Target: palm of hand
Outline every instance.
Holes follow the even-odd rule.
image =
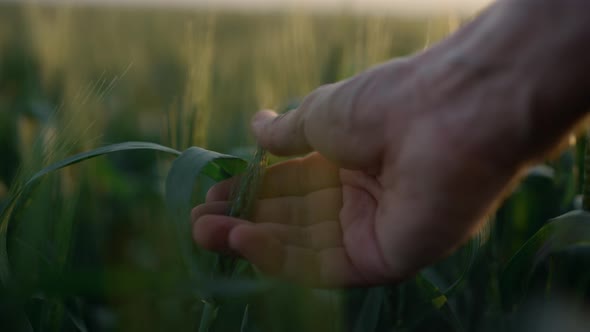
[[[317,286],[339,286],[368,285],[399,281],[412,275],[419,269],[447,255],[466,240],[477,227],[476,220],[480,219],[509,181],[509,177],[486,171],[457,155],[442,164],[443,157],[432,152],[417,166],[410,157],[408,162],[401,156],[396,164],[375,175],[359,171],[339,169],[316,152],[306,157],[287,161],[270,167],[265,175],[253,217],[248,221],[226,216],[229,205],[227,201],[232,185],[231,179],[213,187],[208,194],[207,203],[194,208],[192,215],[194,240],[206,249],[242,256],[266,273],[297,282]]]
[[[387,270],[376,234],[376,213],[378,209],[382,190],[375,178],[362,172],[339,169],[315,152],[307,157],[278,164],[270,168],[266,175],[252,221],[223,216],[230,204],[226,201],[232,184],[232,180],[217,184],[208,194],[207,203],[194,209],[192,214],[195,240],[207,249],[223,252],[232,252],[249,260],[264,272],[306,284],[326,286],[373,284],[387,279]]]
[[[196,242],[207,249],[238,254],[268,273],[307,284],[329,286],[368,285],[399,281],[448,255],[469,238],[518,176],[521,164],[499,153],[512,139],[498,136],[497,132],[512,132],[494,112],[484,112],[487,118],[481,119],[473,114],[474,98],[481,95],[454,83],[433,89],[427,87],[439,82],[430,75],[422,78],[403,60],[377,67],[354,79],[324,87],[309,95],[300,108],[281,117],[271,112],[259,112],[253,125],[259,144],[275,154],[290,155],[314,151],[351,169],[371,170],[366,172],[340,169],[316,152],[304,158],[290,160],[270,167],[264,179],[257,207],[251,222],[221,215],[227,212],[231,181],[216,185],[208,194],[207,203],[193,210],[193,236]],[[393,93],[387,79],[391,74],[399,83]],[[415,91],[430,91],[425,97],[417,98]],[[470,132],[469,139],[463,139],[464,132]],[[349,105],[365,105],[361,110]],[[387,105],[405,105],[398,109]],[[377,87],[387,87],[385,93]],[[495,108],[494,104],[481,106]]]

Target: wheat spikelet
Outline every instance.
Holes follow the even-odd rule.
[[[232,190],[231,199],[231,207],[229,213],[230,216],[244,219],[250,218],[254,204],[257,198],[259,189],[261,184],[265,169],[268,162],[266,150],[258,146],[257,150],[249,164],[245,173],[241,176],[239,181]]]

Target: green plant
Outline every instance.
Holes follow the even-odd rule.
[[[169,330],[214,331],[485,331],[534,329],[540,316],[552,318],[557,326],[567,326],[558,310],[546,309],[531,319],[525,312],[555,305],[584,307],[590,299],[588,215],[576,203],[583,190],[585,139],[581,139],[558,159],[533,169],[476,238],[450,258],[421,272],[417,277],[401,284],[370,288],[317,290],[262,277],[247,262],[203,251],[191,243],[188,216],[191,207],[201,201],[211,184],[236,174],[247,174],[233,196],[254,198],[259,167],[231,155],[252,156],[244,124],[253,110],[296,99],[320,84],[340,80],[380,60],[414,52],[429,43],[444,36],[451,25],[447,17],[419,19],[339,15],[209,13],[166,10],[124,10],[113,8],[2,5],[0,12],[0,143],[1,151],[0,176],[11,192],[9,199],[0,198],[1,221],[0,290],[0,331],[156,331]],[[174,149],[146,143],[121,143],[64,159],[69,155],[111,142],[158,141]],[[248,200],[233,199],[242,206],[231,213],[248,217]],[[101,155],[73,167],[57,168]],[[229,153],[222,154],[189,146],[193,145]],[[162,151],[156,154],[132,148]]]
[[[182,258],[183,272],[174,278],[176,283],[184,280],[197,302],[202,301],[201,317],[198,321],[199,331],[212,331],[218,326],[227,307],[238,306],[242,312],[240,323],[241,331],[248,331],[250,326],[258,322],[251,316],[258,303],[257,296],[280,292],[302,292],[299,288],[261,278],[246,262],[194,249],[190,239],[189,214],[197,196],[202,196],[211,180],[218,181],[240,174],[241,178],[232,195],[233,202],[230,214],[244,219],[249,215],[266,162],[265,151],[259,149],[250,164],[239,158],[193,147],[181,152],[152,143],[128,142],[104,147],[76,155],[47,167],[37,173],[13,194],[1,213],[0,244],[0,274],[4,290],[19,289],[15,297],[32,296],[37,292],[54,291],[44,280],[29,280],[28,284],[14,278],[11,273],[10,254],[7,250],[12,217],[19,212],[39,181],[50,172],[102,155],[140,149],[160,151],[176,156],[167,175],[165,200],[171,214],[176,236],[177,249]],[[446,322],[448,330],[458,331],[467,330],[464,313],[459,313],[466,291],[475,287],[469,283],[477,269],[482,270],[481,256],[490,254],[497,233],[493,226],[473,240],[464,250],[450,260],[454,268],[431,268],[424,271],[413,280],[396,287],[382,287],[344,292],[335,290],[327,293],[332,302],[326,305],[334,310],[343,303],[352,305],[355,314],[350,325],[354,331],[378,331],[387,326],[411,329],[424,328],[426,322],[432,321],[434,315]],[[498,283],[497,294],[491,296],[499,298],[497,313],[518,311],[529,289],[536,282],[535,273],[547,258],[568,248],[586,246],[590,239],[590,214],[578,210],[559,217],[544,226],[531,237],[502,268],[490,267],[483,269],[493,273],[489,276],[491,284]],[[537,182],[536,186],[552,180],[547,174],[533,173],[524,184],[526,191],[527,181]],[[456,270],[460,265],[464,266],[453,283],[445,283],[443,273]],[[392,312],[394,305],[397,319],[387,323],[388,317],[384,312]],[[55,281],[62,280],[66,276],[57,274],[47,278]],[[510,202],[503,208],[510,210]],[[311,295],[317,300],[318,294]]]
[[[245,168],[246,162],[237,158],[194,147],[190,148],[182,153],[172,149],[157,144],[144,142],[127,142],[119,144],[115,144],[76,155],[47,167],[38,172],[21,187],[14,191],[1,211],[0,218],[0,279],[5,290],[14,287],[18,289],[26,288],[35,289],[42,285],[23,285],[11,275],[11,267],[8,249],[8,237],[12,216],[22,208],[31,193],[45,175],[63,168],[89,159],[107,154],[142,149],[146,149],[169,153],[178,156],[173,164],[166,181],[166,199],[173,218],[178,238],[179,250],[182,254],[187,272],[192,280],[200,280],[198,272],[201,267],[197,266],[198,259],[192,256],[192,247],[190,243],[190,230],[188,220],[192,199],[193,190],[197,181],[204,176],[217,181],[236,175]],[[246,210],[247,206],[242,204],[242,196],[237,196],[236,201],[236,210],[241,216]],[[260,165],[263,154],[258,154],[256,161]],[[247,190],[248,185],[244,184],[239,190]],[[253,181],[259,176],[254,175]],[[207,320],[205,314],[203,321]]]

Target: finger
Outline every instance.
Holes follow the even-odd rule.
[[[241,256],[249,261],[264,272],[273,275],[277,274],[281,271],[282,251],[282,243],[268,231],[249,225],[241,225],[232,229],[229,235],[228,240],[229,248],[237,253]]]
[[[240,177],[232,177],[234,178],[227,179],[219,182],[212,186],[208,191],[206,195],[206,202],[225,201],[229,200],[233,188],[238,182]]]
[[[363,285],[367,283],[360,273],[353,265],[343,247],[334,248],[330,248],[318,251],[298,247],[286,246],[283,251],[281,276],[287,279],[312,286],[327,287],[335,287],[344,286]]]
[[[292,155],[305,153],[313,150],[307,141],[304,130],[304,124],[303,109],[299,108],[280,115],[272,111],[267,110],[256,113],[252,120],[252,128],[259,144],[272,153],[276,155]]]
[[[304,226],[327,220],[339,220],[339,215],[342,208],[342,192],[341,188],[329,188],[313,192],[303,197],[295,196],[290,196],[257,200],[254,210],[252,221],[259,223],[274,223]]]
[[[208,250],[226,253],[231,251],[228,240],[231,230],[240,225],[248,224],[248,222],[240,219],[218,215],[206,215],[199,218],[194,222],[192,230],[192,235],[195,242],[200,246]]]
[[[255,114],[252,120],[252,128],[259,144],[274,154],[279,155],[293,155],[307,153],[315,149],[314,143],[309,140],[308,133],[306,133],[308,123],[308,119],[312,119],[310,123],[316,128],[328,128],[333,127],[333,119],[328,116],[328,109],[332,93],[339,84],[329,84],[320,87],[315,90],[306,97],[303,102],[298,108],[279,115],[272,111],[267,110],[261,111]]]
[[[276,164],[267,168],[264,175],[258,196],[260,198],[266,198],[282,196],[302,196],[310,192],[330,187],[334,187],[342,185],[340,184],[339,168],[317,153],[313,153],[307,156],[290,160]],[[241,177],[233,177],[233,178],[222,181],[211,187],[207,193],[206,198],[206,202],[221,201],[226,201],[230,198],[232,190]]]
[[[192,209],[191,214],[191,219],[193,223],[199,218],[205,215],[226,215],[229,210],[230,206],[229,202],[225,201],[223,202],[211,202],[199,205]]]
[[[330,187],[340,186],[339,170],[337,166],[330,162],[318,153],[313,153],[309,155],[301,158],[297,158],[276,164],[266,169],[259,195],[260,198],[264,198],[282,196],[302,196],[310,192]]]
[[[359,79],[349,79],[349,80],[322,86],[315,90],[307,96],[299,108],[280,115],[272,111],[261,111],[254,115],[252,122],[252,128],[259,144],[275,155],[291,155],[300,154],[315,150],[344,167],[357,169],[365,166],[374,161],[375,150],[379,150],[380,146],[367,148],[367,135],[372,139],[380,136],[379,130],[375,131],[361,121],[352,122],[353,116],[352,111],[356,103],[354,99],[359,90],[358,83]],[[379,121],[384,122],[381,117]]]
[[[343,245],[343,237],[340,224],[336,221],[325,221],[309,226],[303,227],[271,223],[256,224],[253,226],[267,231],[280,240],[283,245],[295,246],[303,248],[307,248],[317,250],[340,247]]]
[[[282,245],[280,240],[267,231],[253,225],[241,225],[231,230],[229,242],[231,248],[259,268],[265,273],[286,278],[293,281],[311,285],[328,287],[360,284],[364,283],[364,279],[352,264],[345,251],[342,247],[322,250],[318,252],[311,249]]]

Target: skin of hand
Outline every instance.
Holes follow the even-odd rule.
[[[342,286],[371,285],[398,282],[413,275],[422,268],[447,256],[473,235],[530,163],[537,161],[553,149],[584,115],[590,103],[587,99],[589,83],[578,90],[549,86],[543,75],[557,79],[561,84],[579,83],[588,78],[575,76],[581,65],[589,69],[587,60],[572,68],[570,75],[561,67],[561,74],[549,72],[554,57],[530,57],[542,48],[554,46],[568,56],[581,37],[587,39],[588,25],[583,26],[584,34],[575,34],[580,27],[571,24],[565,39],[561,30],[554,38],[549,34],[538,40],[527,36],[537,34],[544,18],[553,17],[560,6],[549,0],[500,1],[445,41],[422,53],[376,66],[348,80],[321,87],[309,95],[298,109],[279,116],[270,110],[255,114],[252,127],[260,145],[277,155],[308,155],[271,166],[266,172],[254,215],[250,221],[224,216],[229,207],[228,198],[234,178],[220,183],[209,191],[205,203],[192,210],[194,241],[206,249],[240,255],[266,273],[313,286]],[[547,12],[540,11],[538,21],[527,21],[531,8],[539,8],[546,4]],[[552,105],[567,101],[566,110],[559,114]],[[490,56],[504,53],[509,49],[516,55],[511,58]],[[534,139],[541,130],[544,137]],[[570,15],[565,21],[575,22]]]

